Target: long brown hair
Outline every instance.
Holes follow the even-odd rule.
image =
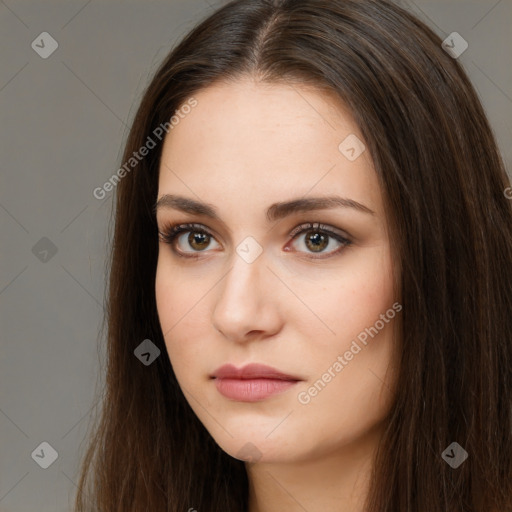
[[[147,139],[197,92],[217,81],[253,76],[262,82],[307,85],[333,92],[350,108],[372,156],[386,206],[403,310],[397,347],[398,384],[387,427],[377,453],[367,504],[367,512],[512,511],[512,203],[505,195],[510,182],[482,106],[461,65],[442,48],[441,39],[418,19],[388,0],[234,0],[197,25],[169,54],[147,87],[126,142],[123,163],[147,143]],[[76,504],[76,511],[153,511],[244,512],[248,503],[248,481],[244,463],[223,452],[192,412],[174,376],[159,323],[154,292],[158,239],[154,210],[162,143],[158,142],[116,185],[115,223],[107,301],[107,365],[104,405],[84,458]],[[134,354],[135,347],[148,338],[162,351],[160,357],[147,367]],[[455,441],[468,453],[468,458],[455,470],[441,455]]]

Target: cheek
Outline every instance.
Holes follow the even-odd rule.
[[[179,289],[179,285],[174,275],[172,275],[169,266],[161,263],[160,258],[157,266],[155,282],[155,295],[158,315],[162,331],[166,340],[167,336],[173,325],[175,325],[178,319],[179,309],[177,301],[175,300],[176,294],[176,290]]]
[[[205,279],[197,279],[192,284],[190,274],[182,271],[171,262],[165,253],[163,256],[159,256],[156,272],[155,283],[155,294],[159,319],[165,338],[175,336],[175,332],[183,329],[183,325],[194,326],[190,319],[197,318],[197,313],[205,301],[203,300],[210,287]]]
[[[387,323],[382,324],[381,315],[385,315],[395,301],[391,268],[387,263],[385,254],[381,254],[376,260],[376,264],[366,266],[355,271],[346,279],[344,287],[345,294],[343,306],[339,308],[337,327],[352,339],[376,324],[379,330],[383,330]]]
[[[399,313],[394,294],[391,260],[387,247],[376,247],[363,257],[346,260],[346,268],[322,288],[322,293],[314,296],[311,309],[318,311],[324,323],[330,329],[321,329],[326,335],[319,336],[321,324],[317,321],[310,323],[302,320],[302,330],[310,341],[309,359],[311,371],[308,386],[300,389],[308,395],[303,395],[304,402],[311,398],[311,402],[307,409],[323,415],[333,402],[338,404],[341,416],[331,413],[339,421],[346,421],[348,430],[357,430],[357,423],[369,423],[381,417],[389,403],[393,374],[388,372],[392,367],[393,349],[396,343],[394,330]]]
[[[192,368],[200,362],[201,354],[195,344],[183,342],[185,340],[200,339],[199,330],[201,324],[197,321],[198,317],[203,318],[206,313],[202,311],[201,297],[207,292],[199,293],[180,277],[180,273],[175,271],[168,263],[163,263],[158,262],[155,282],[155,293],[158,316],[165,343],[170,360],[177,378],[181,381],[183,368]]]
[[[295,281],[294,286],[298,291],[302,285],[302,296],[311,311],[315,312],[316,318],[311,315],[295,316],[301,331],[309,334],[308,338],[318,346],[318,360],[322,359],[321,353],[332,358],[333,353],[342,353],[349,348],[352,341],[359,335],[364,340],[366,330],[378,323],[377,328],[384,335],[389,323],[382,324],[381,316],[391,309],[389,317],[394,317],[396,312],[391,308],[395,300],[393,286],[391,259],[386,246],[379,246],[368,250],[364,255],[354,254],[344,259],[343,264],[334,272],[330,273],[328,279],[312,273],[309,280],[310,286],[306,286],[305,281]],[[314,290],[314,284],[322,283],[319,292],[306,294],[307,289]]]

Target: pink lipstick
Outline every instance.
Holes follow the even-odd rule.
[[[297,382],[303,380],[299,377],[286,374],[266,365],[258,364],[253,363],[238,369],[233,365],[229,364],[221,366],[211,376],[215,381],[216,386],[219,392],[227,398],[237,401],[252,402],[259,401],[281,392],[294,386]]]

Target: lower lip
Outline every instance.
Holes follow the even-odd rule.
[[[273,395],[284,391],[295,385],[298,381],[293,381],[273,379],[237,379],[223,378],[221,379],[215,378],[215,383],[219,392],[226,397],[233,400],[248,402],[253,402],[262,400]]]

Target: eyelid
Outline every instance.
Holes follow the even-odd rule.
[[[216,239],[217,237],[214,232],[202,224],[196,223],[189,223],[186,222],[182,223],[164,223],[162,229],[158,229],[158,233],[163,240],[168,243],[173,244],[175,239],[183,233],[191,231],[198,232],[203,232],[208,235]]]
[[[288,235],[288,236],[293,238],[297,234],[306,229],[318,230],[333,234],[345,239],[351,239],[352,237],[347,233],[333,226],[325,224],[318,222],[304,222],[293,229]]]
[[[305,229],[316,229],[328,232],[330,232],[343,238],[352,240],[354,237],[345,231],[330,225],[321,223],[319,222],[307,221],[298,225],[289,232],[287,236],[292,238],[297,234]],[[162,230],[158,230],[159,234],[164,234],[160,231],[165,231],[166,233],[170,233],[179,228],[187,228],[205,232],[211,236],[218,238],[216,231],[200,223],[189,222],[177,223],[170,223],[164,222]]]

